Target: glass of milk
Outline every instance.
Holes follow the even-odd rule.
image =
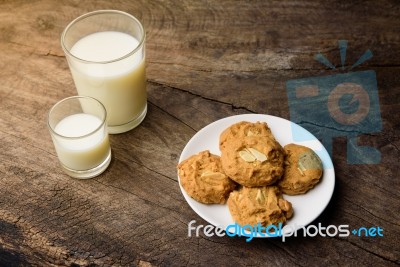
[[[99,10],[82,15],[71,22],[62,33],[61,44],[65,54],[79,95],[90,96],[102,102],[106,108],[108,116],[107,122],[108,132],[112,134],[126,132],[138,126],[144,120],[147,110],[147,101],[145,67],[145,31],[139,20],[127,13],[115,10]]]
[[[104,172],[110,163],[111,159],[111,152],[106,122],[107,114],[105,107],[102,103],[92,97],[84,96],[73,96],[62,100],[55,104],[50,110],[48,114],[48,125],[58,158],[64,171],[72,177],[84,179],[96,176]]]

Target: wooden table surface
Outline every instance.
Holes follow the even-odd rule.
[[[400,129],[400,4],[396,1],[166,1],[128,0],[108,1],[22,1],[2,0],[0,7],[0,266],[132,266],[361,266],[394,266],[400,263],[399,169]],[[312,237],[289,238],[285,243],[280,238],[258,239],[247,242],[242,238],[212,236],[188,237],[188,222],[207,225],[187,204],[178,185],[176,167],[182,149],[194,134],[209,123],[231,115],[254,113],[269,114],[291,120],[286,82],[295,79],[340,74],[340,67],[333,70],[314,60],[315,54],[322,53],[336,66],[340,66],[338,40],[348,40],[346,67],[352,64],[369,48],[374,56],[353,71],[373,70],[376,74],[382,129],[375,133],[360,133],[359,144],[373,147],[380,152],[381,160],[374,164],[348,164],[346,134],[333,140],[332,158],[336,175],[336,185],[330,204],[312,224],[358,227],[381,227],[384,236]],[[50,107],[63,98],[77,94],[60,42],[60,35],[69,22],[84,13],[99,9],[116,9],[128,12],[141,20],[146,29],[148,113],[142,124],[130,132],[111,136],[113,159],[107,171],[98,177],[87,180],[72,179],[62,172],[46,125],[46,116]]]

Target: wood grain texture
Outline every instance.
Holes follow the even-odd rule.
[[[0,7],[0,266],[193,266],[349,266],[353,265],[392,266],[400,264],[400,235],[398,159],[400,155],[400,77],[400,4],[396,1],[164,1],[87,1],[65,0],[20,1],[2,0]],[[248,113],[263,113],[290,119],[285,84],[290,79],[335,74],[314,60],[314,54],[321,52],[338,67],[340,63],[337,40],[348,40],[347,64],[351,65],[368,48],[375,56],[356,70],[376,70],[383,129],[381,133],[362,135],[360,144],[375,146],[381,151],[382,163],[373,165],[349,165],[346,161],[346,138],[334,139],[333,160],[336,173],[336,186],[332,201],[316,222],[324,225],[379,226],[384,229],[384,237],[291,238],[284,243],[279,239],[258,239],[246,244],[245,239],[225,237],[187,237],[187,224],[192,220],[206,224],[185,202],[177,182],[176,165],[183,147],[198,130],[215,120],[232,115]],[[98,9],[119,9],[130,13],[143,21],[147,34],[147,65],[149,108],[147,117],[139,127],[128,133],[111,136],[113,156],[111,165],[103,175],[86,181],[73,179],[62,173],[46,125],[46,116],[50,107],[60,99],[77,94],[60,43],[60,35],[66,25],[79,15]]]

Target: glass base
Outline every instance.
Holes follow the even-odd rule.
[[[147,113],[147,103],[142,113],[136,118],[125,124],[113,126],[108,125],[107,129],[109,134],[117,134],[126,132],[138,126],[144,119]]]
[[[71,169],[61,164],[63,169],[65,173],[74,178],[83,179],[93,178],[94,177],[99,175],[105,171],[109,165],[111,161],[111,150],[110,148],[107,158],[98,166],[94,168],[87,170],[80,171]]]

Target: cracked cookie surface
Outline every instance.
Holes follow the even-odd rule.
[[[225,147],[230,141],[242,138],[248,136],[265,136],[274,139],[274,137],[270,129],[267,124],[268,123],[262,122],[256,122],[254,123],[246,121],[241,121],[230,126],[223,131],[220,136],[219,143],[220,151],[224,150]]]
[[[278,187],[274,186],[268,186],[264,187],[255,187],[251,188],[247,187],[243,187],[238,190],[236,190],[231,193],[227,202],[231,215],[235,222],[243,226],[246,225],[251,225],[253,226],[259,223],[263,226],[267,226],[272,224],[277,225],[280,223],[284,224],[293,214],[293,209],[291,203],[284,199]]]
[[[286,154],[284,175],[280,181],[279,179],[278,185],[284,194],[293,195],[304,194],[314,187],[320,180],[322,176],[323,170],[322,162],[316,153],[311,149],[307,147],[295,144],[289,144],[283,147]]]
[[[282,177],[283,171],[284,153],[283,149],[276,140],[265,136],[247,136],[240,139],[230,141],[222,151],[221,158],[222,166],[225,173],[227,175],[236,182],[244,186],[251,187],[264,186],[272,184]]]
[[[192,156],[178,164],[178,172],[180,179],[180,183],[189,196],[198,201],[205,204],[225,204],[230,192],[235,189],[236,185],[223,171],[219,156],[212,154],[207,150]]]

